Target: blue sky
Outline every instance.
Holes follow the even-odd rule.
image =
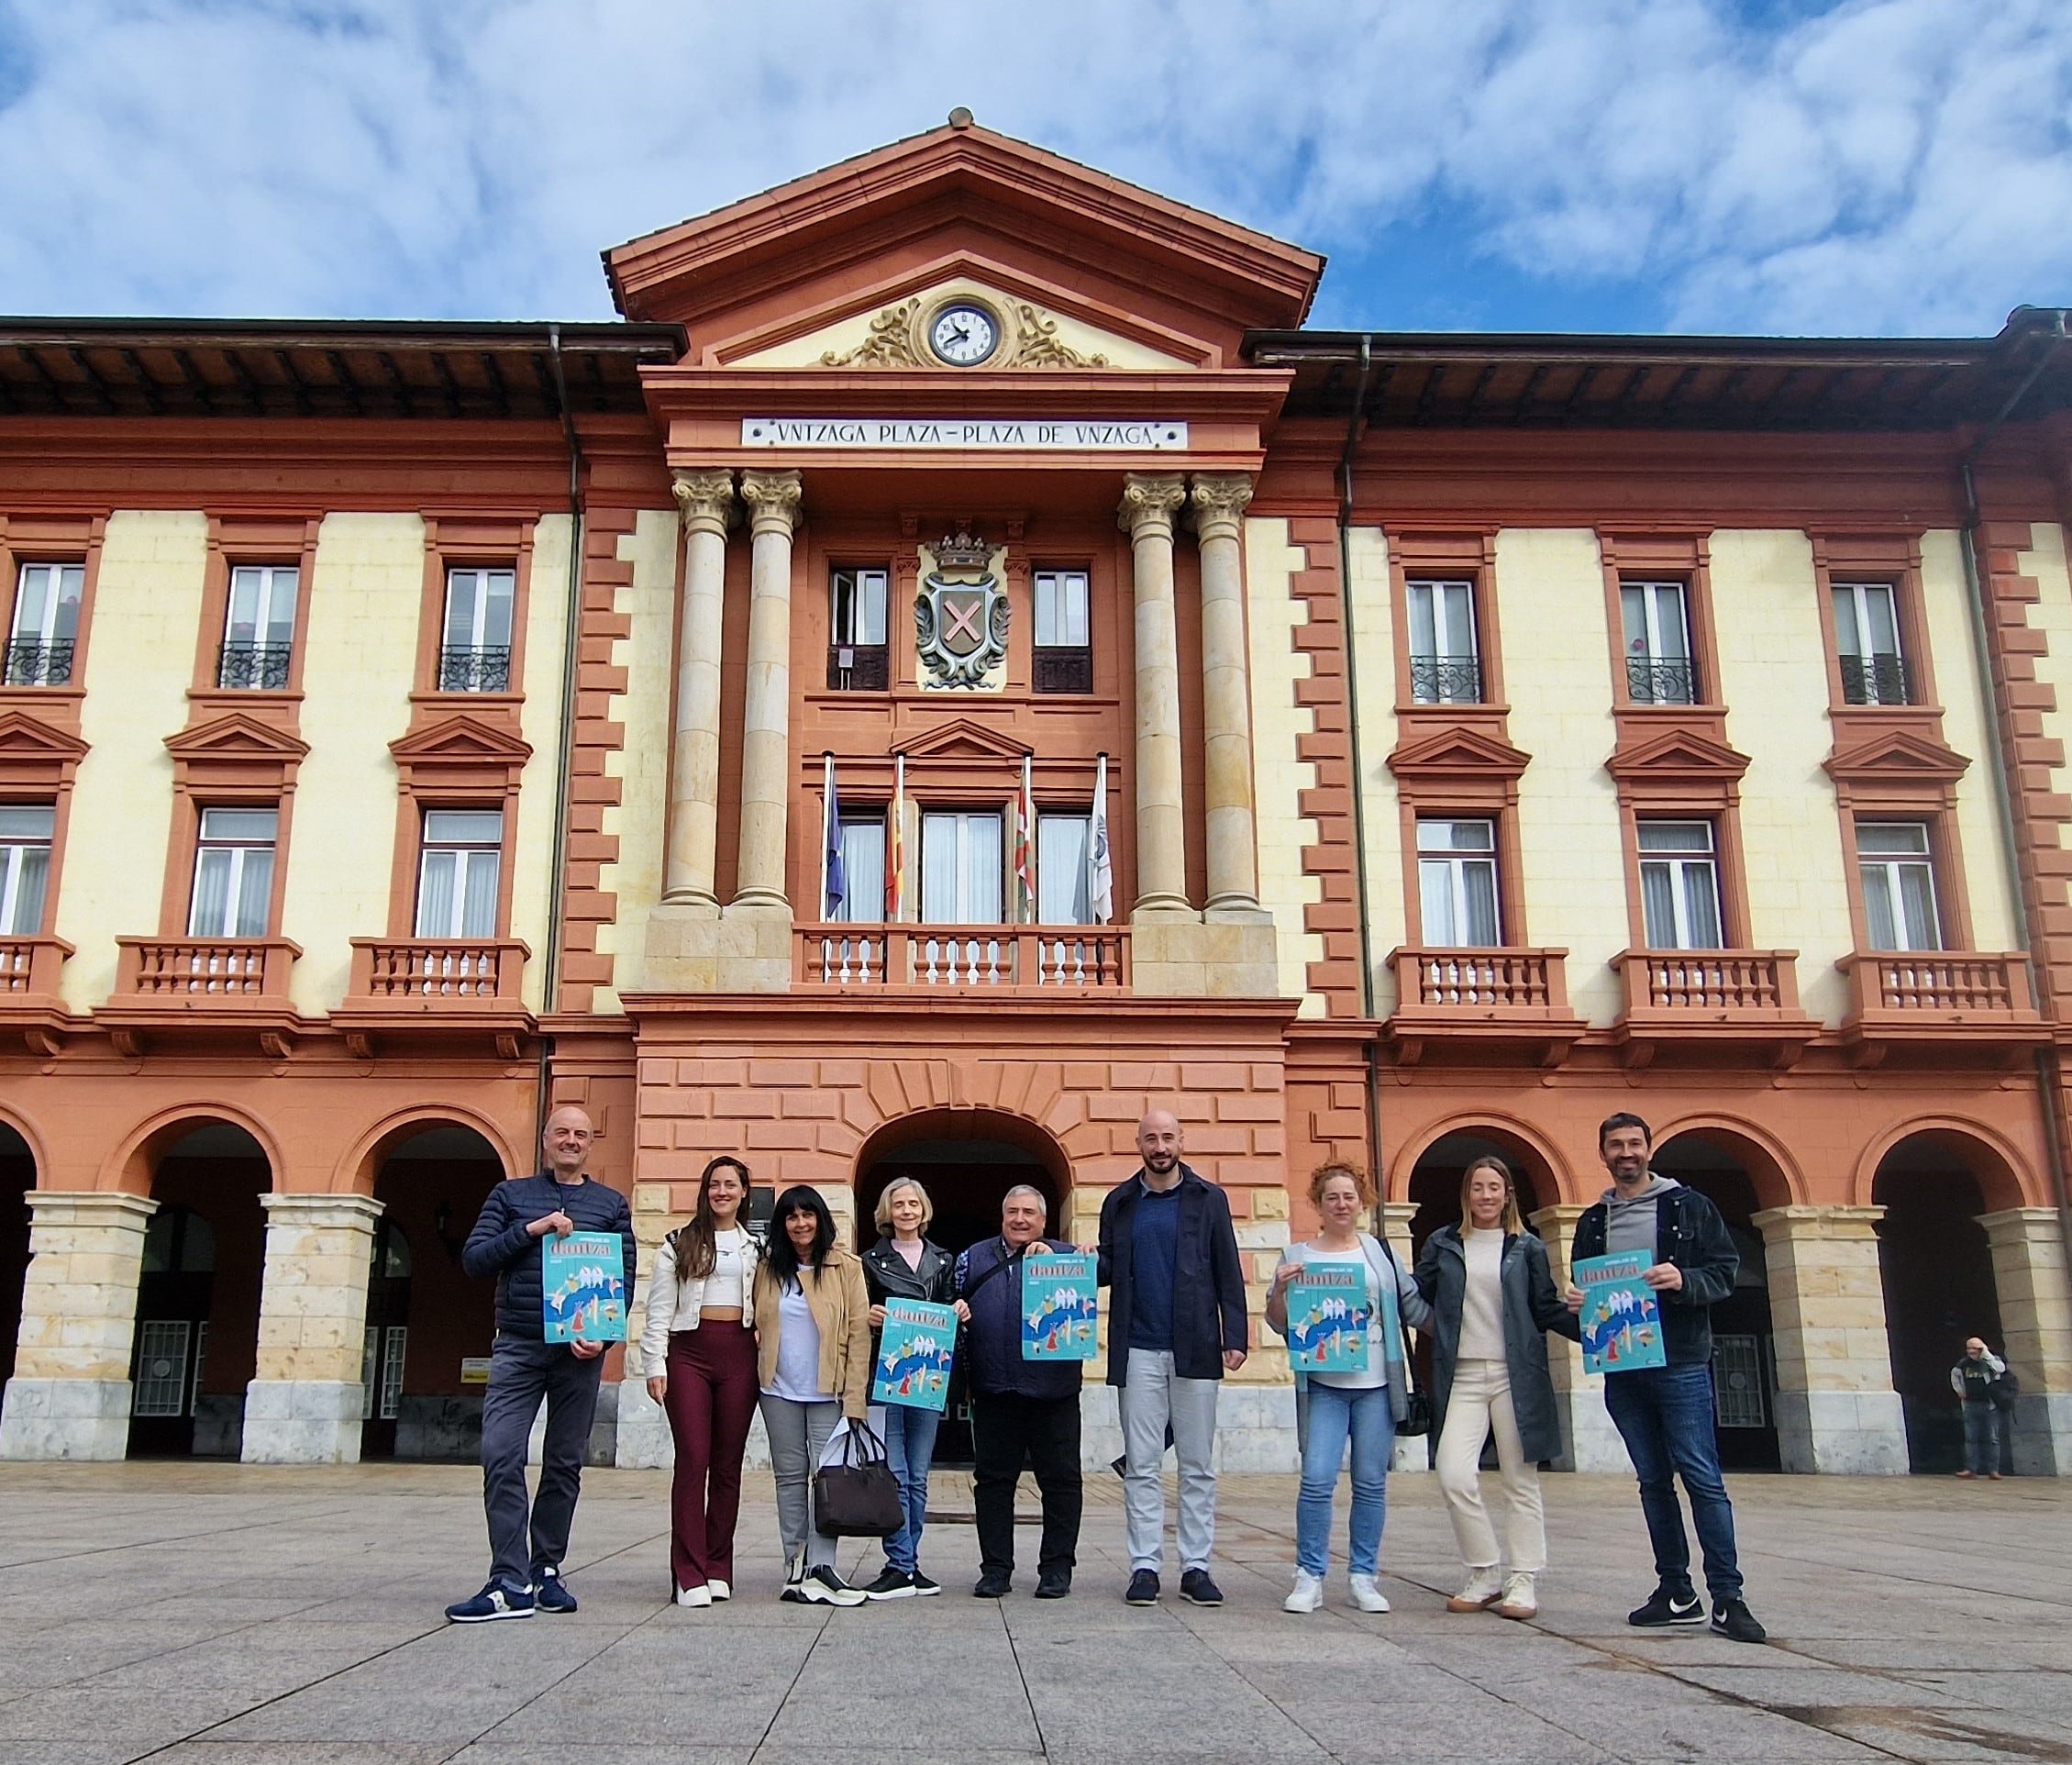
[[[1313,323],[1347,327],[1989,335],[2016,304],[2072,304],[2072,6],[2054,0],[1051,0],[1038,6],[918,0],[0,0],[0,308],[26,314],[516,317],[608,316],[598,250],[973,108],[981,122],[1331,255]]]

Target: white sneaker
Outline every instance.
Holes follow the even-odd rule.
[[[708,1608],[713,1603],[713,1595],[709,1584],[701,1584],[695,1587],[675,1589],[674,1603],[677,1606],[686,1608]]]
[[[1506,1619],[1524,1620],[1536,1616],[1538,1612],[1535,1576],[1532,1572],[1512,1571],[1504,1579],[1502,1597],[1492,1608],[1496,1615]]]
[[[1380,1593],[1375,1576],[1355,1574],[1350,1577],[1350,1604],[1363,1613],[1384,1614],[1391,1610],[1390,1601]]]
[[[1287,1613],[1306,1614],[1317,1612],[1324,1603],[1322,1578],[1298,1569],[1295,1577],[1293,1589],[1284,1601],[1282,1609]]]
[[[1502,1596],[1504,1582],[1498,1565],[1472,1566],[1468,1578],[1461,1592],[1447,1601],[1447,1611],[1458,1614],[1479,1612],[1495,1604]]]
[[[706,1582],[707,1589],[714,1602],[724,1602],[731,1599],[731,1587],[727,1582],[714,1577]]]

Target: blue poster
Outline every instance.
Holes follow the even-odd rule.
[[[952,1306],[888,1297],[870,1396],[873,1404],[892,1404],[942,1412],[946,1407],[958,1326],[957,1314]]]
[[[604,1342],[621,1341],[626,1338],[626,1291],[620,1234],[577,1231],[561,1238],[549,1234],[543,1241],[544,1338],[552,1343],[581,1339]]]
[[[1364,1263],[1307,1262],[1288,1287],[1286,1302],[1291,1363],[1294,1371],[1306,1373],[1366,1372],[1368,1369],[1369,1334],[1373,1322],[1373,1306],[1368,1286],[1368,1271]]]
[[[1022,1356],[1025,1360],[1091,1360],[1097,1353],[1097,1274],[1094,1258],[1087,1254],[1033,1252],[1024,1258],[1022,1286]]]
[[[1641,1277],[1650,1260],[1642,1252],[1627,1252],[1578,1260],[1572,1276],[1585,1295],[1579,1316],[1585,1372],[1590,1374],[1657,1368],[1667,1365],[1658,1293]]]

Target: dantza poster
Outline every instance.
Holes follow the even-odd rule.
[[[1664,1367],[1666,1363],[1659,1296],[1642,1278],[1650,1260],[1641,1252],[1627,1252],[1577,1260],[1572,1273],[1584,1296],[1579,1317],[1585,1373],[1592,1374]]]
[[[888,1297],[870,1396],[871,1404],[889,1404],[941,1411],[946,1408],[958,1322],[952,1306]]]
[[[616,1233],[575,1232],[560,1238],[550,1234],[543,1241],[544,1338],[550,1342],[625,1340],[626,1337],[626,1294],[621,1238]]]
[[[1368,1340],[1374,1316],[1366,1268],[1357,1263],[1304,1263],[1289,1286],[1287,1297],[1288,1338],[1292,1369],[1304,1373],[1365,1372],[1368,1370]]]
[[[1080,1253],[1029,1253],[1023,1259],[1021,1354],[1025,1360],[1092,1360],[1097,1353],[1097,1279],[1094,1257]]]

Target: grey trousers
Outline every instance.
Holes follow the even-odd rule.
[[[838,1402],[800,1403],[764,1393],[759,1397],[770,1452],[781,1535],[789,1568],[802,1560],[804,1569],[835,1565],[837,1541],[818,1532],[812,1523],[811,1491],[812,1477],[842,1412]]]
[[[1128,1351],[1125,1389],[1121,1394],[1126,1460],[1125,1481],[1125,1536],[1133,1570],[1162,1567],[1165,1504],[1161,1469],[1167,1428],[1170,1425],[1179,1467],[1178,1553],[1182,1570],[1207,1569],[1213,1545],[1216,1480],[1213,1458],[1219,1381],[1180,1378],[1175,1374],[1173,1354],[1133,1349]]]
[[[566,1555],[585,1451],[596,1409],[604,1357],[579,1360],[567,1345],[501,1336],[493,1341],[490,1382],[483,1402],[481,1458],[493,1576],[515,1588],[530,1586],[541,1566],[559,1567]],[[543,1398],[548,1407],[537,1498],[527,1496],[526,1464],[529,1433]]]

